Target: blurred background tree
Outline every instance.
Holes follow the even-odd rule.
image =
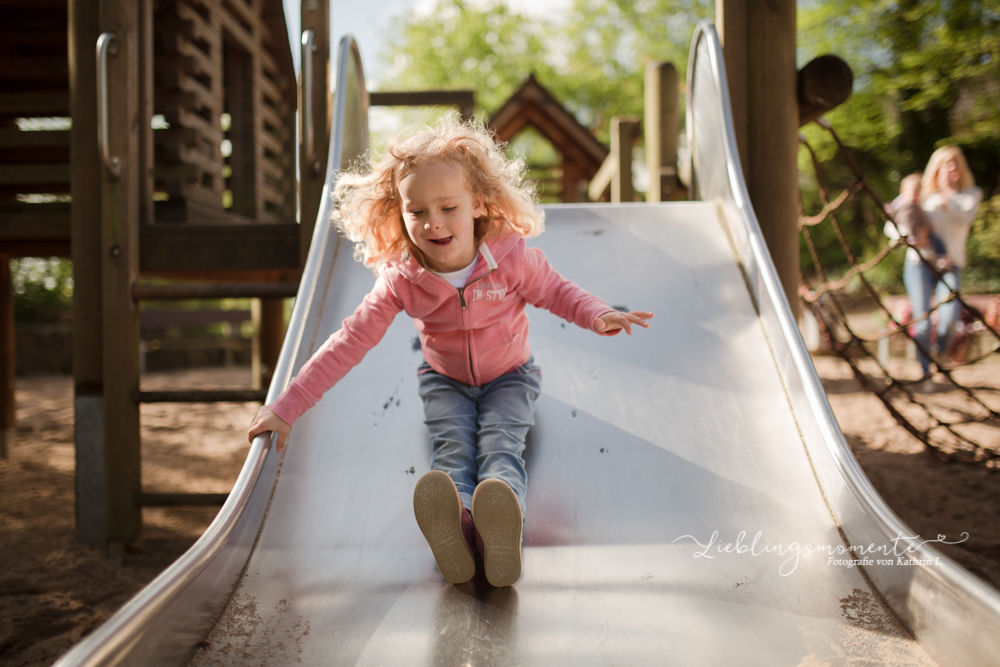
[[[847,103],[827,115],[876,190],[887,202],[897,194],[899,180],[908,173],[921,171],[935,148],[949,143],[961,146],[986,197],[970,241],[965,289],[1000,291],[1000,198],[1000,171],[1000,0],[815,0],[798,4],[799,67],[820,54],[835,53],[847,61],[855,73],[854,93]],[[611,116],[642,114],[643,67],[652,59],[673,62],[683,83],[692,31],[699,21],[714,18],[715,0],[574,0],[565,12],[544,18],[515,11],[502,0],[440,0],[428,14],[410,12],[395,19],[382,56],[395,89],[475,88],[480,114],[494,111],[531,73],[605,143]],[[842,209],[840,216],[855,255],[866,260],[885,244],[881,213],[858,197]],[[813,125],[803,129],[830,181],[828,185],[834,196],[854,179],[827,133]],[[828,224],[814,229],[824,265],[835,275],[848,266]],[[801,192],[807,211],[818,211],[817,185],[808,152],[800,152]],[[873,282],[901,292],[900,263],[894,258],[872,271]],[[545,161],[546,144],[539,135],[525,135],[512,148],[537,161]],[[803,271],[812,267],[803,247]]]

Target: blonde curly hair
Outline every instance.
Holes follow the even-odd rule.
[[[525,179],[526,169],[523,159],[509,159],[490,131],[477,121],[462,122],[455,116],[448,116],[433,126],[419,125],[406,129],[388,142],[378,158],[369,153],[360,165],[341,175],[335,188],[334,222],[344,235],[355,244],[355,258],[376,269],[391,258],[409,253],[426,267],[423,255],[408,236],[403,218],[398,184],[418,166],[450,161],[462,168],[470,194],[483,196],[486,213],[475,220],[475,239],[477,244],[499,237],[508,229],[528,238],[540,234],[544,228],[544,213],[535,206],[536,200],[533,186]],[[363,171],[370,164],[370,171]]]

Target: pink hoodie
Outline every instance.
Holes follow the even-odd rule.
[[[523,237],[515,232],[479,248],[479,260],[464,288],[458,289],[442,278],[422,268],[414,258],[389,262],[383,266],[373,288],[356,310],[303,367],[284,392],[269,408],[289,425],[311,407],[379,342],[401,309],[414,319],[425,359],[434,370],[470,386],[482,386],[528,361],[531,354],[528,339],[528,318],[524,312],[525,302],[545,309],[592,332],[594,320],[611,310],[603,301],[558,275],[538,248],[528,248]],[[619,329],[602,335],[616,335]]]

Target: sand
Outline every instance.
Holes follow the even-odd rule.
[[[143,535],[128,549],[122,565],[111,564],[100,551],[83,546],[75,537],[73,477],[72,384],[67,376],[19,378],[17,387],[18,425],[9,435],[9,459],[0,461],[0,631],[0,667],[46,666],[101,622],[192,544],[213,519],[217,508],[145,509]],[[816,365],[851,448],[879,492],[908,526],[922,536],[945,535],[950,542],[966,531],[969,539],[941,550],[983,579],[1000,589],[1000,472],[937,460],[893,421],[878,399],[861,391],[844,362],[831,357],[816,357]],[[166,404],[142,407],[143,473],[146,489],[168,492],[227,492],[238,474],[248,447],[242,435],[257,407],[253,404],[209,406]],[[143,389],[233,387],[250,385],[248,368],[216,368],[150,374],[143,377]],[[963,370],[964,380],[981,387],[1000,388],[1000,360],[991,366]],[[947,402],[952,393],[942,384],[933,399]],[[992,391],[991,396],[1000,401],[1000,392]],[[991,433],[1000,445],[1000,433]]]

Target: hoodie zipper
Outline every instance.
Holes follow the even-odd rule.
[[[461,288],[457,288],[460,298],[461,309],[463,313],[467,311],[468,307],[464,295],[467,288],[472,285],[491,275],[497,269],[490,269],[490,271],[474,280],[469,282]],[[471,352],[471,335],[467,330],[467,343],[469,366],[470,372],[473,382],[473,387],[477,384]]]

